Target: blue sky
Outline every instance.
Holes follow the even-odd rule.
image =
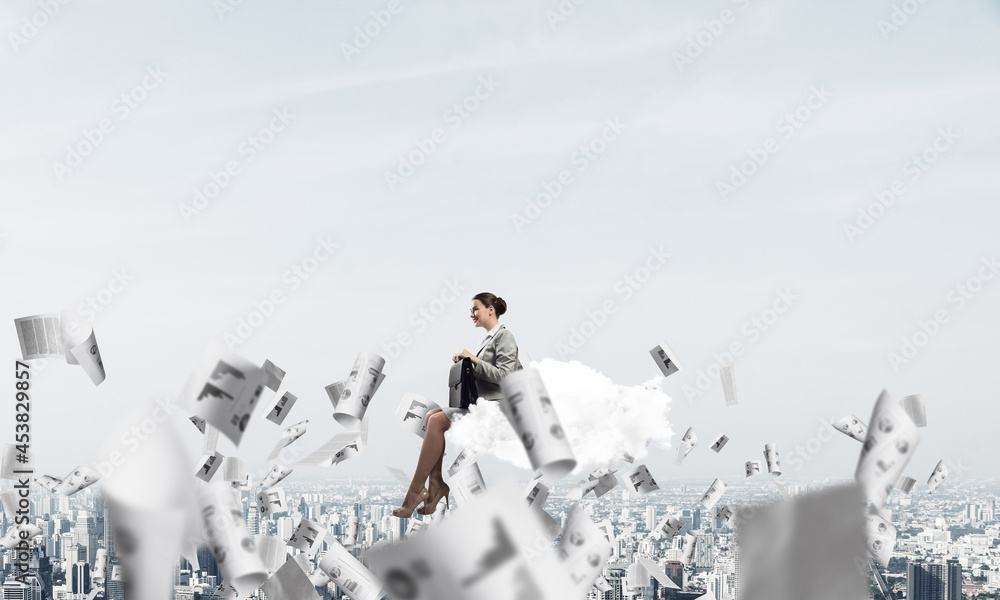
[[[5,84],[0,90],[0,184],[4,315],[13,318],[80,306],[123,268],[133,279],[94,320],[109,379],[96,389],[78,368],[55,364],[37,377],[33,420],[39,469],[57,475],[101,455],[93,444],[108,421],[146,401],[178,393],[205,344],[219,341],[276,288],[287,297],[238,350],[255,363],[269,358],[289,372],[288,388],[301,399],[292,418],[316,425],[301,441],[315,447],[338,431],[322,387],[346,375],[355,356],[409,332],[415,342],[393,360],[373,408],[368,454],[330,470],[331,477],[380,473],[382,463],[411,469],[417,440],[388,423],[403,390],[442,398],[450,355],[482,339],[467,321],[468,298],[485,289],[502,295],[511,307],[504,320],[533,359],[554,356],[592,312],[612,300],[617,309],[572,356],[623,384],[640,384],[659,373],[646,351],[665,340],[687,369],[666,380],[676,438],[692,425],[706,444],[721,430],[733,439],[720,456],[697,448],[678,469],[672,451],[655,451],[648,461],[658,480],[690,475],[740,478],[745,460],[761,458],[764,442],[776,441],[787,462],[802,447],[797,477],[851,477],[860,446],[844,436],[810,444],[825,420],[853,413],[867,421],[879,391],[926,395],[930,423],[907,473],[923,483],[940,458],[967,465],[967,476],[990,476],[998,413],[995,383],[998,277],[959,303],[956,291],[998,253],[999,7],[990,2],[926,3],[885,36],[896,2],[586,2],[554,27],[547,16],[559,3],[450,4],[400,1],[401,10],[348,62],[343,49],[388,3],[244,3],[220,17],[210,2],[66,4],[25,42],[11,41],[41,5],[21,0],[0,5],[0,24],[8,43],[0,53]],[[735,368],[741,404],[726,408],[718,382],[689,404],[683,391],[735,341],[746,347]],[[520,230],[512,219],[565,170],[573,177],[551,204]],[[410,317],[457,280],[464,296],[421,331]],[[946,319],[915,356],[895,369],[888,358],[942,309]],[[436,132],[442,140],[409,177],[390,190],[385,176]],[[279,430],[260,420],[240,448],[251,464],[265,457]],[[774,149],[736,193],[720,194],[719,184],[761,147]],[[230,164],[236,172],[217,196],[186,220],[180,209]],[[59,177],[55,167],[103,121],[109,130],[79,166]],[[319,237],[339,247],[296,287],[284,274],[313,255]],[[628,295],[621,285],[649,258],[652,247],[671,257]],[[906,189],[869,222],[858,215],[897,180]],[[764,332],[754,324],[780,295],[796,298]],[[465,101],[476,108],[457,125],[447,112]],[[597,142],[610,119],[624,126],[612,141]],[[604,151],[583,163],[578,152],[585,144]],[[914,154],[935,158],[914,171]],[[19,354],[12,329],[8,356]]]

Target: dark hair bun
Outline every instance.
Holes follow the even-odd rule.
[[[494,303],[495,312],[498,317],[502,315],[506,312],[507,308],[507,304],[501,297],[497,297]]]

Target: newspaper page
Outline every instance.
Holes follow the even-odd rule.
[[[570,473],[577,463],[571,447],[538,371],[533,367],[509,373],[500,383],[505,398],[500,407],[520,439],[528,455],[532,468],[541,470],[547,479],[555,481]]]
[[[379,579],[344,547],[334,542],[319,561],[317,568],[325,573],[333,583],[353,600],[379,600],[382,595],[382,584]]]
[[[423,438],[425,434],[425,417],[428,412],[441,406],[417,394],[406,391],[403,395],[394,413],[394,420],[397,425],[410,432]]]
[[[855,475],[856,479],[862,486],[872,503],[877,509],[882,506],[914,452],[919,441],[919,434],[916,426],[899,403],[893,401],[887,392],[883,389],[874,406],[869,428],[859,459]]]
[[[678,362],[675,355],[666,343],[661,343],[649,351],[657,366],[663,374],[664,378],[684,369],[682,365]]]
[[[194,409],[195,414],[205,420],[238,446],[264,388],[262,369],[235,354],[215,349],[209,349],[203,355],[188,381],[181,395],[181,401]]]
[[[327,386],[327,392],[335,408],[334,419],[347,428],[357,428],[366,413],[369,403],[384,379],[385,358],[377,354],[361,352],[356,359],[349,376],[346,380]]]

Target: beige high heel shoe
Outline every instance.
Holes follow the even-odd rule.
[[[412,505],[406,505],[405,502],[403,506],[392,511],[393,516],[400,518],[407,518],[411,517],[414,510],[420,503],[425,501],[429,495],[428,489],[425,486],[417,496]]]
[[[441,488],[435,498],[425,500],[424,506],[417,510],[417,512],[423,515],[433,515],[440,500],[444,498],[446,502],[446,507],[450,509],[449,499],[450,489],[446,483],[442,483]]]

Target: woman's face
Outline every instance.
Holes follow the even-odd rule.
[[[491,318],[494,313],[494,309],[485,307],[480,300],[474,299],[471,306],[470,313],[471,318],[475,327],[480,327],[484,326],[485,322]]]

